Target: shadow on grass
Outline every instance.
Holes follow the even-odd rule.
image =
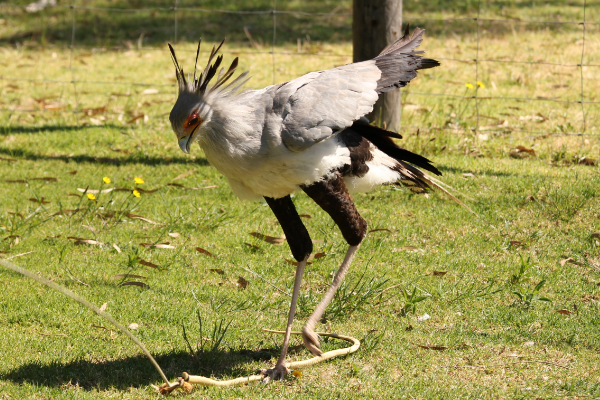
[[[142,355],[122,359],[106,361],[100,360],[78,360],[66,363],[52,362],[45,364],[37,362],[28,363],[3,375],[3,379],[9,380],[19,384],[27,383],[41,386],[54,387],[69,383],[80,386],[87,390],[94,389],[104,390],[113,388],[122,389],[144,386],[160,381],[160,376],[147,358]],[[217,379],[230,376],[238,377],[255,374],[256,370],[249,368],[248,364],[257,361],[265,362],[277,356],[278,349],[263,349],[256,351],[242,349],[238,350],[209,352],[198,353],[194,356],[184,351],[175,352],[154,356],[168,378],[173,380],[183,372],[210,377],[213,376]]]
[[[21,149],[12,149],[0,148],[0,154],[7,156],[25,159],[31,161],[47,161],[51,160],[62,161],[66,163],[72,162],[79,163],[88,163],[102,165],[125,165],[142,164],[151,166],[181,164],[192,164],[202,166],[208,166],[209,164],[207,160],[203,158],[192,159],[184,157],[167,157],[163,158],[142,154],[119,158],[105,157],[96,157],[84,154],[69,156],[71,155],[59,155],[55,156],[40,154]]]
[[[102,130],[111,129],[123,131],[127,128],[111,124],[107,124],[100,126],[88,126],[66,125],[53,125],[33,126],[15,125],[0,127],[0,135],[23,134],[34,134],[56,132],[62,131],[67,132],[89,130]]]

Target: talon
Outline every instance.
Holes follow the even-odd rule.
[[[261,375],[265,375],[265,377],[262,381],[262,383],[267,384],[272,380],[284,380],[287,374],[291,372],[285,365],[277,365],[271,369],[261,369],[260,372]]]
[[[305,326],[302,331],[302,336],[305,347],[315,356],[319,356],[323,353],[320,347],[320,343],[319,336],[315,333],[313,329]]]

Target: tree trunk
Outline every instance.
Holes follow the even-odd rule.
[[[387,46],[393,43],[402,36],[402,0],[353,0],[353,61],[357,62],[371,59],[375,57]],[[380,95],[372,113],[368,114],[367,117],[381,127],[396,131],[400,130],[401,116],[401,95],[400,90],[395,90]]]

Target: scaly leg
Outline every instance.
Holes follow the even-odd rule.
[[[289,370],[286,366],[286,361],[287,351],[289,344],[296,307],[298,297],[303,273],[306,265],[307,259],[298,262],[295,279],[287,325],[286,327],[284,339],[280,356],[274,368],[270,369],[263,369],[259,372],[265,376],[264,383],[267,383],[271,380],[284,379]]]
[[[303,328],[303,340],[306,347],[315,355],[321,355],[318,337],[314,331],[316,323],[321,319],[326,308],[333,298],[349,268],[354,257],[367,231],[367,223],[359,214],[345,185],[342,175],[338,171],[334,176],[327,180],[316,182],[308,186],[302,186],[303,190],[333,218],[345,239],[350,246],[344,260],[327,292]]]
[[[354,246],[350,246],[342,264],[335,276],[332,283],[323,298],[307,321],[302,331],[303,342],[313,355],[319,356],[323,353],[319,347],[319,337],[314,331],[316,323],[321,320],[322,317],[325,310],[333,298],[347,272],[358,249],[359,245]]]
[[[289,370],[285,365],[289,342],[303,273],[309,256],[312,252],[312,242],[309,235],[296,210],[290,196],[283,197],[285,198],[275,199],[264,197],[277,218],[284,232],[293,255],[298,262],[295,278],[291,304],[281,354],[274,368],[270,369],[263,369],[259,372],[265,376],[264,382],[267,383],[271,380],[276,379],[284,379]]]

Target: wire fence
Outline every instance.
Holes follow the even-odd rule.
[[[459,23],[472,24],[476,40],[475,58],[437,57],[433,53],[432,57],[441,61],[473,64],[475,68],[473,77],[475,84],[473,93],[458,94],[445,91],[429,91],[425,92],[409,90],[410,96],[420,96],[450,98],[475,102],[475,124],[467,129],[476,132],[480,130],[482,117],[480,106],[482,101],[500,102],[515,101],[581,105],[581,123],[579,128],[550,132],[542,130],[525,130],[526,133],[539,134],[589,136],[600,136],[597,132],[591,132],[586,106],[595,107],[600,101],[585,96],[586,78],[583,69],[590,68],[600,68],[600,63],[585,63],[586,39],[586,32],[589,27],[600,26],[600,22],[586,20],[587,12],[590,6],[586,0],[580,6],[582,12],[580,20],[549,20],[502,18],[487,18],[483,16],[482,0],[477,0],[476,15],[464,17],[437,18],[404,16],[404,19],[411,22]],[[272,21],[272,36],[269,51],[258,49],[245,51],[235,50],[236,54],[260,55],[271,58],[273,84],[277,83],[278,56],[337,58],[348,61],[352,54],[334,54],[320,51],[310,52],[276,51],[278,36],[278,16],[321,18],[342,17],[350,20],[352,15],[346,12],[340,12],[339,7],[330,12],[312,12],[277,9],[277,0],[272,0],[271,8],[260,10],[233,10],[199,7],[181,7],[179,0],[174,0],[171,7],[151,7],[125,8],[78,5],[76,0],[72,0],[71,4],[56,4],[56,1],[40,0],[35,4],[50,5],[49,9],[70,10],[70,44],[59,44],[45,43],[44,47],[68,49],[70,79],[50,79],[0,74],[0,80],[7,82],[23,82],[72,85],[75,105],[71,110],[62,110],[10,107],[0,107],[1,111],[14,113],[23,112],[29,113],[40,112],[70,112],[78,116],[78,124],[80,114],[88,112],[80,103],[80,86],[97,85],[119,85],[147,87],[175,87],[170,83],[150,83],[133,80],[125,81],[116,81],[85,79],[78,75],[74,66],[76,49],[97,49],[97,46],[77,42],[79,29],[87,29],[78,22],[78,14],[83,12],[119,14],[154,13],[172,14],[172,28],[172,39],[175,45],[180,37],[180,12],[186,15],[203,14],[224,14],[233,15],[242,19],[251,16],[266,16]],[[502,59],[480,58],[481,50],[485,42],[482,33],[482,26],[486,23],[517,25],[562,26],[581,28],[581,56],[578,63],[568,62],[553,62],[546,60]],[[579,72],[579,87],[577,99],[571,98],[481,95],[479,89],[483,65],[493,63],[514,65],[559,67],[571,69],[571,77]],[[403,124],[403,129],[410,128],[429,130],[457,130],[457,126],[415,126]],[[7,13],[12,9],[22,9],[27,6],[5,3],[0,5],[0,13]],[[161,48],[144,47],[143,51],[150,52],[165,49]],[[123,49],[119,44],[115,46],[103,46],[104,49]],[[100,113],[119,114],[104,108]],[[178,49],[178,52],[185,51],[191,52],[196,50]],[[485,129],[491,132],[504,130]],[[511,131],[520,131],[513,127]],[[575,93],[572,87],[570,93]],[[164,118],[164,112],[159,117]]]

